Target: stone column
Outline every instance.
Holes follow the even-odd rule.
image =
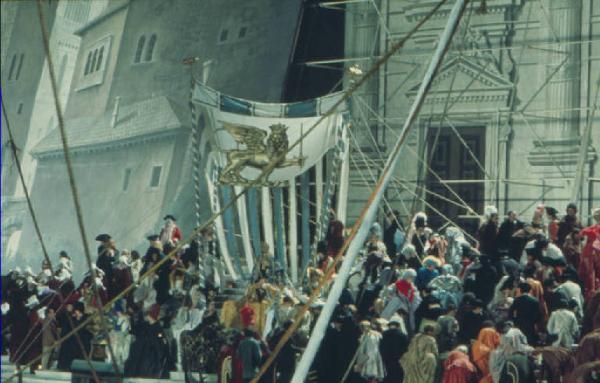
[[[546,88],[546,109],[555,111],[548,115],[549,120],[546,125],[544,135],[550,138],[560,140],[569,140],[578,139],[579,133],[579,110],[569,110],[580,107],[580,46],[577,42],[581,41],[581,1],[565,0],[552,0],[547,2],[549,17],[549,24],[547,39],[551,41],[557,41],[561,44],[551,46],[547,59],[546,72],[548,77],[554,74]],[[556,69],[566,58],[567,60],[555,74]]]

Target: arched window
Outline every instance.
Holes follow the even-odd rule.
[[[61,59],[60,68],[59,66],[58,85],[60,86],[63,80],[66,68],[67,60],[67,56],[65,53]]]
[[[12,77],[16,63],[17,56],[15,53],[12,58],[9,72],[8,79],[9,80],[13,79],[12,78]]]
[[[90,71],[90,66],[92,58],[92,52],[91,50],[88,54],[85,67],[84,74],[85,75],[87,75]]]
[[[102,46],[99,51],[98,58],[95,70],[98,71],[100,68],[102,63],[104,52],[104,46]]]
[[[90,66],[90,68],[89,72],[91,73],[95,71],[95,67],[97,59],[98,51],[98,49],[97,49],[95,50],[94,50]]]
[[[143,34],[138,40],[137,48],[136,51],[134,59],[134,63],[139,63],[141,60],[142,55],[145,43],[145,37]]]
[[[153,34],[150,38],[146,49],[145,60],[146,62],[151,61],[153,57],[153,52],[155,47],[157,36],[156,38],[156,34]]]
[[[19,59],[19,63],[16,74],[15,79],[16,80],[18,80],[20,76],[21,71],[23,64],[24,58],[24,54],[21,54]]]

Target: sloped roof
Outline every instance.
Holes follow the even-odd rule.
[[[120,107],[115,127],[111,127],[112,111],[106,111],[102,116],[77,118],[65,121],[68,143],[70,149],[94,148],[108,145],[113,147],[115,144],[135,141],[146,137],[171,133],[188,125],[190,110],[174,103],[165,96],[161,96]],[[40,142],[32,151],[32,155],[41,155],[49,152],[62,151],[62,146],[59,129],[57,127],[44,138]]]

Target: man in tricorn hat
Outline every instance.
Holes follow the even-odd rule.
[[[180,230],[176,223],[176,218],[172,215],[169,214],[164,217],[165,224],[160,233],[160,239],[166,254],[170,253],[171,251],[183,237]]]
[[[98,249],[98,257],[96,262],[96,266],[104,272],[104,276],[103,283],[106,284],[106,282],[111,280],[112,276],[112,270],[113,262],[117,259],[119,254],[114,241],[109,234],[99,234],[95,239],[101,243]]]

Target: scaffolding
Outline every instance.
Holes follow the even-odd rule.
[[[583,49],[600,40],[599,36],[589,33],[578,39],[561,39],[561,30],[551,22],[551,14],[541,1],[526,5],[519,19],[507,19],[502,21],[511,28],[518,24],[522,33],[518,42],[502,39],[481,46],[465,44],[465,37],[474,25],[481,30],[487,29],[478,4],[470,3],[457,34],[463,33],[462,39],[454,46],[455,57],[483,57],[494,54],[513,54],[513,67],[519,70],[525,63],[528,51],[552,57],[556,61],[525,100],[515,103],[518,80],[513,80],[507,105],[499,105],[495,112],[501,121],[498,128],[522,126],[519,134],[526,132],[555,170],[555,174],[538,176],[526,179],[512,174],[510,163],[504,160],[503,168],[490,172],[492,166],[476,156],[460,134],[460,127],[481,120],[482,112],[477,110],[454,112],[459,96],[465,94],[482,74],[496,64],[489,58],[466,86],[460,87],[455,84],[456,70],[444,99],[440,104],[445,106],[441,112],[427,111],[424,105],[423,114],[429,117],[429,129],[437,130],[432,142],[423,134],[417,138],[416,154],[409,145],[404,152],[407,160],[415,159],[420,163],[416,178],[402,174],[402,181],[412,183],[412,194],[405,189],[397,191],[394,197],[388,195],[385,203],[389,209],[392,204],[404,205],[403,216],[408,219],[414,211],[427,207],[420,199],[433,191],[424,186],[432,175],[448,192],[449,199],[465,207],[465,213],[455,218],[481,216],[454,192],[453,186],[482,184],[485,192],[485,204],[492,204],[506,208],[512,203],[520,206],[522,213],[530,212],[539,203],[559,204],[573,202],[585,207],[583,217],[597,202],[594,195],[595,180],[587,164],[595,154],[589,151],[600,86],[600,81],[589,81],[591,89],[595,85],[595,97],[590,89],[577,107],[549,108],[534,108],[547,91],[548,86],[564,79],[559,78],[567,65],[588,66],[596,58],[590,54],[573,59],[569,54],[569,47]],[[353,105],[353,124],[360,126],[365,137],[354,137],[353,151],[363,151],[351,165],[355,178],[360,175],[360,165],[374,168],[370,172],[377,175],[377,166],[386,155],[385,141],[397,131],[396,122],[401,123],[407,116],[388,112],[390,106],[395,104],[412,77],[416,78],[423,65],[419,60],[430,55],[431,49],[405,48],[394,54],[366,88],[356,96]],[[391,17],[401,12],[396,9],[391,13],[389,0],[348,0],[320,3],[321,7],[345,12],[350,28],[359,29],[363,32],[346,31],[346,57],[306,61],[304,65],[331,70],[343,70],[346,83],[351,82],[353,75],[349,68],[361,68],[379,57],[378,53],[402,35]],[[441,129],[450,129],[475,162],[483,177],[470,179],[446,179],[435,174],[429,165]],[[546,132],[539,125],[557,114],[561,116],[574,116],[579,119],[577,140],[581,139],[576,156],[576,164],[566,164],[557,157],[557,152],[544,143]],[[547,25],[549,32],[545,39],[527,38],[533,22],[532,14],[539,15],[537,23]],[[506,156],[511,153],[514,137],[508,137]],[[394,71],[393,65],[405,65],[408,69],[400,73]],[[586,76],[583,72],[575,81],[583,82]],[[358,18],[362,21],[359,25],[350,24]],[[391,84],[391,78],[398,79],[398,84]],[[551,197],[558,192],[560,197]]]

